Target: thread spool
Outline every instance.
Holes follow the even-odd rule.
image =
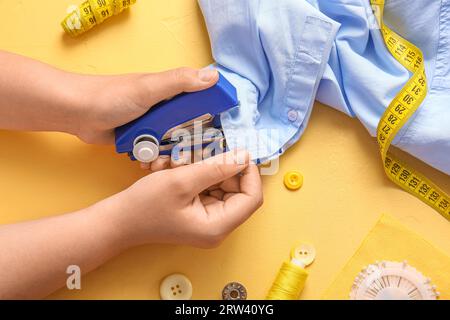
[[[308,272],[304,269],[304,265],[296,259],[292,259],[292,260],[288,262],[284,262],[280,269],[278,274],[266,298],[268,300],[298,300],[300,295],[304,289],[306,281],[308,277]]]
[[[306,281],[308,277],[308,272],[304,269],[313,263],[316,257],[316,251],[313,245],[305,243],[303,243],[292,248],[291,253],[291,261],[283,263],[275,280],[267,296],[266,300],[297,300],[305,287]]]
[[[121,13],[136,3],[136,0],[88,0],[77,6],[69,7],[68,14],[61,24],[65,32],[72,37],[78,36],[84,33],[113,16]]]

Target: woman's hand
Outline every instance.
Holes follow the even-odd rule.
[[[115,213],[115,220],[122,234],[123,241],[131,246],[149,243],[161,243],[191,245],[204,248],[216,247],[226,236],[245,221],[262,205],[263,199],[260,175],[257,166],[249,163],[247,152],[230,152],[209,159],[199,163],[161,171],[152,174],[142,179],[122,193],[99,204],[111,209]]]
[[[249,162],[246,152],[224,154],[193,165],[160,171],[144,178],[123,192],[85,209],[69,214],[12,225],[0,226],[0,298],[42,298],[65,284],[67,266],[76,265],[85,273],[93,270],[112,257],[132,246],[150,243],[165,243],[189,245],[208,248],[216,246],[232,231],[245,221],[262,203],[261,181],[257,167]],[[75,74],[62,71],[31,59],[0,51],[0,128],[11,130],[56,131],[70,133],[89,143],[114,143],[114,129],[143,115],[154,104],[183,92],[197,91],[209,88],[218,81],[218,72],[210,69],[194,70],[185,68],[161,73],[117,76],[92,76]],[[155,170],[165,169],[168,163],[161,160],[151,166]]]
[[[199,163],[158,172],[145,177],[123,192],[85,209],[69,214],[11,225],[0,226],[0,299],[30,299],[43,298],[65,284],[68,276],[66,272],[68,266],[78,266],[83,274],[88,273],[128,248],[142,244],[159,243],[191,245],[203,248],[215,247],[231,232],[251,216],[262,203],[262,195],[260,175],[256,166],[248,162],[246,153],[228,153]]]
[[[218,72],[214,69],[210,68],[199,70],[187,68],[181,68],[160,73],[148,74],[135,74],[115,76],[84,76],[84,94],[80,96],[79,104],[82,109],[79,129],[76,135],[85,142],[95,144],[114,144],[114,129],[129,122],[143,115],[154,105],[162,101],[173,97],[183,92],[192,92],[204,90],[216,84],[219,78]]]
[[[199,70],[184,68],[153,74],[133,74],[114,76],[106,76],[84,75],[62,71],[40,62],[21,56],[0,50],[0,129],[13,130],[44,131],[57,131],[69,133],[77,136],[82,140],[89,143],[108,144],[114,144],[114,129],[131,121],[143,115],[154,105],[161,101],[172,97],[183,92],[190,92],[204,90],[214,85],[219,79],[218,71],[210,68]]]

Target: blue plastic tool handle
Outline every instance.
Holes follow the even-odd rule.
[[[183,93],[170,100],[162,102],[154,106],[143,116],[115,130],[116,136],[116,149],[118,153],[128,153],[133,160],[132,154],[135,139],[143,135],[150,135],[157,139],[159,143],[167,132],[171,129],[204,115],[209,114],[215,117],[215,121],[216,127],[220,127],[220,114],[233,108],[239,105],[236,89],[223,75],[219,73],[219,80],[216,85],[208,89],[202,91],[191,93]]]

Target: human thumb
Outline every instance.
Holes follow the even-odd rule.
[[[250,165],[250,156],[245,150],[234,150],[229,152],[210,158],[201,162],[175,169],[178,179],[183,179],[183,182],[193,195],[198,194],[210,187],[229,179],[245,170]]]
[[[144,83],[145,93],[146,98],[145,105],[151,106],[159,102],[173,97],[184,92],[192,92],[201,91],[209,88],[216,84],[219,78],[218,70],[210,67],[207,67],[203,69],[180,68],[158,73],[145,75],[143,79]]]

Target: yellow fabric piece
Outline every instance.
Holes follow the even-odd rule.
[[[340,273],[334,282],[325,294],[324,299],[348,299],[349,293],[354,280],[362,268],[378,260],[402,261],[406,260],[412,266],[421,272],[427,277],[431,278],[432,283],[436,285],[438,290],[441,294],[440,299],[450,299],[450,280],[448,276],[450,273],[450,257],[435,247],[417,234],[405,228],[395,219],[387,215],[383,215],[364,241],[361,246]]]

